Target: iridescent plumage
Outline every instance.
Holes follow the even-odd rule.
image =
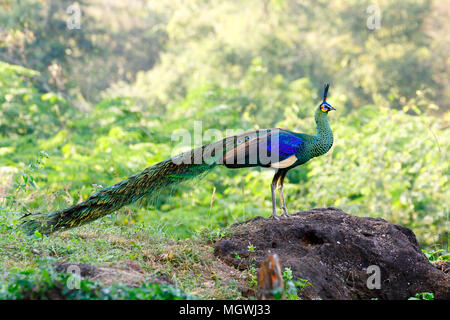
[[[83,202],[74,205],[48,214],[35,214],[26,216],[22,226],[28,234],[33,234],[38,231],[44,234],[49,234],[55,231],[79,226],[97,219],[113,212],[144,197],[150,198],[155,197],[163,190],[189,179],[197,177],[208,172],[220,164],[230,168],[237,168],[261,166],[262,167],[273,167],[276,171],[271,184],[272,198],[272,216],[277,219],[275,189],[280,190],[281,202],[284,216],[288,216],[283,191],[283,182],[287,172],[291,169],[327,152],[333,144],[333,135],[327,119],[327,113],[334,108],[326,102],[328,84],[324,92],[324,99],[315,112],[316,134],[312,135],[297,133],[282,129],[266,129],[250,131],[208,144],[167,160],[158,163],[114,185],[106,187],[93,194]]]

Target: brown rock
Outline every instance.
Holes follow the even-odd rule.
[[[414,233],[409,229],[399,225],[392,224],[380,218],[364,218],[353,216],[334,208],[323,208],[297,213],[286,219],[277,220],[260,218],[254,218],[246,222],[235,225],[230,237],[216,243],[214,255],[237,269],[244,270],[252,265],[259,266],[268,254],[275,253],[280,257],[282,269],[288,267],[292,269],[294,279],[299,278],[305,279],[312,283],[313,287],[298,294],[303,298],[342,299],[406,299],[420,292],[433,292],[436,299],[450,299],[450,276],[430,263],[420,249]],[[367,280],[373,274],[368,272],[368,267],[374,265],[380,268],[380,289],[368,289]],[[252,252],[247,248],[250,244],[257,248]]]

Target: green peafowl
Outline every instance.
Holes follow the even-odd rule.
[[[283,192],[283,183],[286,175],[289,170],[327,152],[333,144],[333,135],[327,117],[328,112],[336,109],[326,102],[329,85],[326,83],[322,101],[315,112],[316,134],[312,135],[297,133],[282,129],[265,129],[250,131],[214,142],[160,162],[114,185],[106,187],[93,194],[83,202],[71,206],[48,214],[42,214],[38,213],[24,216],[22,226],[27,234],[31,235],[38,231],[43,234],[49,234],[55,231],[79,226],[97,219],[115,211],[122,207],[145,197],[156,197],[159,191],[166,189],[188,179],[197,177],[208,172],[217,166],[222,165],[228,168],[259,167],[275,168],[275,174],[271,183],[272,203],[272,217],[278,219],[276,204],[276,189],[280,193],[282,213],[283,217],[289,217]]]

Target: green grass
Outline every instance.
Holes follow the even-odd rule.
[[[173,299],[191,296],[208,299],[241,299],[236,283],[241,280],[237,274],[234,281],[225,281],[230,277],[224,265],[214,259],[211,241],[220,237],[220,230],[203,230],[190,239],[176,240],[166,238],[159,228],[149,227],[139,223],[124,225],[116,225],[117,219],[124,219],[120,216],[111,216],[76,229],[48,236],[36,235],[28,238],[17,226],[20,215],[4,208],[0,210],[0,266],[1,298],[46,298],[47,291],[56,291],[66,299],[84,299],[92,298],[103,299],[164,298]],[[111,271],[109,275],[101,278],[96,282],[85,279],[83,292],[71,292],[61,291],[67,278],[63,275],[54,272],[52,262],[60,261],[86,264],[103,268],[106,267]],[[146,279],[151,279],[159,276],[164,276],[172,281],[177,290],[173,290],[147,283]],[[127,275],[133,271],[127,266],[131,261],[141,269],[137,277],[128,279]],[[26,288],[37,287],[28,294]],[[121,279],[125,279],[125,283],[121,283]]]
[[[4,272],[2,276],[5,280],[0,281],[0,299],[14,300],[33,299],[33,300],[50,299],[81,300],[147,300],[165,300],[194,299],[194,297],[185,293],[181,290],[171,286],[152,283],[143,283],[137,287],[128,286],[120,283],[115,283],[110,286],[105,286],[100,283],[80,278],[72,274],[68,274],[64,272],[57,272],[49,260],[41,262],[38,267],[34,269],[15,272]]]
[[[134,204],[98,221],[74,230],[45,237],[39,234],[27,238],[15,228],[21,215],[28,212],[48,213],[82,201],[102,186],[112,185],[172,155],[179,142],[170,138],[176,130],[185,129],[194,134],[194,123],[201,119],[203,130],[216,129],[225,135],[228,129],[286,128],[297,132],[314,133],[314,110],[320,101],[320,90],[326,80],[332,84],[329,101],[337,110],[329,115],[335,141],[330,152],[289,172],[285,184],[288,207],[293,211],[332,206],[356,216],[378,217],[412,229],[429,260],[447,259],[450,243],[449,223],[450,131],[446,78],[448,69],[444,38],[447,33],[444,1],[383,0],[383,28],[378,32],[368,31],[363,13],[370,1],[331,2],[274,0],[268,1],[144,1],[139,5],[96,14],[103,1],[83,1],[83,27],[75,32],[67,29],[65,11],[72,1],[59,0],[57,5],[50,5],[48,0],[13,1],[0,11],[1,35],[0,60],[0,270],[13,274],[40,268],[42,259],[51,258],[108,267],[126,274],[121,265],[130,261],[142,268],[141,283],[148,276],[165,275],[182,290],[197,297],[219,298],[226,297],[241,298],[234,281],[228,281],[227,269],[213,258],[211,243],[226,234],[228,225],[270,213],[272,171],[255,169],[229,170],[219,167],[205,177],[161,194],[155,203]],[[234,277],[235,281],[254,284],[254,269]],[[129,27],[117,29],[117,20]],[[115,279],[102,279],[108,286]],[[204,144],[210,141],[204,131]],[[249,244],[248,253],[255,249]]]

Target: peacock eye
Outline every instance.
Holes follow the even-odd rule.
[[[324,104],[323,103],[320,107],[321,111],[323,112],[327,112],[329,110],[326,109]]]

